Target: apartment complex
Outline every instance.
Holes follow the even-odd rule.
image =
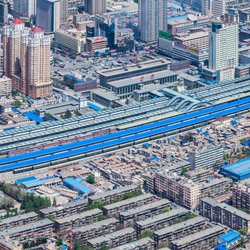
[[[30,29],[25,27],[23,22],[16,18],[9,26],[4,26],[3,31],[3,40],[4,62],[4,67],[5,75],[12,79],[12,87],[34,99],[36,99],[50,96],[52,93],[52,82],[50,78],[50,38],[43,33],[41,29],[37,27]]]
[[[42,220],[36,221],[28,224],[22,225],[12,228],[10,228],[6,230],[2,230],[0,233],[0,237],[7,237],[13,240],[19,239],[17,240],[21,241],[25,241],[31,237],[35,239],[40,237],[39,233],[40,235],[41,233],[45,234],[49,234],[48,235],[53,233],[53,222],[48,219],[44,219]]]
[[[52,207],[50,207],[42,209],[38,212],[40,217],[43,218],[49,217],[50,216],[58,218],[60,218],[72,215],[81,213],[86,209],[87,205],[87,201],[85,200],[81,200],[77,201],[69,202],[63,205]]]
[[[104,213],[104,215],[111,216],[115,216],[119,214],[119,212],[121,212],[141,206],[145,205],[149,203],[150,203],[156,199],[155,196],[149,193],[145,194],[144,194],[131,198],[118,202],[104,206],[102,209]]]
[[[212,249],[214,248],[218,241],[218,237],[222,235],[224,232],[223,228],[219,226],[214,226],[216,227],[211,227],[204,230],[187,236],[180,239],[175,240],[171,242],[171,249],[174,250],[195,250]]]
[[[155,231],[154,232],[154,242],[155,240],[157,246],[159,246],[163,244],[169,243],[170,241],[185,237],[185,236],[194,234],[195,233],[205,229],[206,227],[206,219],[205,219],[200,216],[198,216],[191,219],[175,224],[170,227],[165,227],[159,230]]]
[[[111,218],[97,222],[96,223],[80,227],[73,229],[73,237],[82,245],[87,245],[87,241],[93,238],[94,238],[108,234],[109,234],[117,230],[119,226],[119,220],[118,220],[114,218]]]
[[[229,227],[235,230],[239,230],[243,228],[247,228],[248,232],[250,231],[250,215],[242,211],[224,203],[220,203],[217,201],[211,198],[204,198],[202,199],[201,200],[200,209],[200,213],[202,216],[207,218],[215,222],[220,223]]]
[[[150,230],[154,231],[159,229],[163,227],[166,227],[170,225],[174,224],[175,221],[184,218],[188,211],[187,209],[180,207],[179,208],[173,209],[167,212],[161,213],[157,215],[151,217],[144,220],[140,220],[135,223],[136,230],[138,234],[139,234],[146,230]]]
[[[37,221],[38,217],[38,215],[34,212],[29,212],[31,213],[27,213],[20,215],[19,215],[4,219],[0,220],[0,231],[11,228],[24,225],[27,224]]]
[[[125,192],[126,193],[140,192],[141,190],[139,186],[135,185],[130,185],[128,186],[122,187],[103,193],[94,195],[89,197],[88,200],[89,204],[94,204],[92,203],[99,202],[110,203],[115,200],[118,201],[122,200],[124,196]]]
[[[154,242],[151,238],[147,237],[140,239],[118,247],[113,248],[110,250],[123,250],[127,249],[132,250],[143,250],[141,249],[150,250],[154,250]]]
[[[82,213],[73,215],[59,219],[55,220],[54,225],[55,223],[55,230],[58,232],[64,232],[70,229],[70,228],[75,229],[73,228],[79,227],[92,223],[100,216],[103,215],[102,211],[99,209],[94,209],[92,210],[86,211]]]
[[[156,174],[155,181],[155,192],[160,196],[168,199],[173,201],[182,206],[192,209],[196,208],[199,204],[201,194],[200,185],[199,185],[188,179],[187,178],[178,176],[176,173],[170,173],[162,171],[162,172]]]
[[[127,224],[133,225],[135,221],[144,220],[148,218],[164,212],[165,209],[170,207],[170,203],[169,201],[164,199],[161,199],[145,205],[143,205],[143,206],[128,210],[124,212],[120,212],[119,217],[120,222],[124,223],[124,225],[129,225]]]
[[[239,209],[244,209],[249,212],[250,212],[250,190],[249,186],[242,184],[236,184],[232,189],[233,194],[232,199],[232,205],[235,207]]]
[[[133,228],[129,227],[109,234],[104,235],[106,236],[102,236],[89,240],[88,241],[88,246],[93,248],[96,250],[100,250],[103,245],[105,245],[109,247],[115,247],[126,244],[127,243],[133,241],[135,241],[137,236],[136,237],[136,232]]]

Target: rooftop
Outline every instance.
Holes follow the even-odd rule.
[[[127,244],[114,248],[110,249],[113,250],[130,250],[130,249],[132,250],[136,248],[136,250],[139,246],[139,248],[142,247],[144,248],[145,244],[152,243],[150,244],[154,244],[154,242],[151,238],[147,237],[140,239],[136,241],[131,242]]]

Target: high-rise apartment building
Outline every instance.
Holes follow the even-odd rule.
[[[55,32],[56,30],[60,28],[61,12],[61,1],[59,0],[37,0],[37,5],[36,22],[37,26],[41,28],[47,33]]]
[[[90,14],[92,15],[97,14],[101,14],[106,12],[107,6],[107,0],[85,0],[85,11]]]
[[[140,33],[140,38],[141,40],[146,42],[157,41],[159,36],[159,31],[162,30],[166,30],[167,28],[167,1],[165,0],[139,0],[139,23],[138,25]]]
[[[230,80],[234,78],[235,71],[235,67],[238,66],[238,52],[239,34],[238,36],[239,30],[238,25],[236,24],[225,25],[219,22],[213,22],[212,26],[212,30],[209,36],[209,69],[215,71],[217,74],[217,78],[221,81]]]
[[[44,34],[40,28],[36,27],[31,29],[25,27],[23,22],[16,18],[9,26],[5,26],[3,30],[3,40],[4,62],[4,70],[6,76],[12,79],[12,87],[34,99],[46,97],[52,95],[52,83],[50,79],[50,38]]]

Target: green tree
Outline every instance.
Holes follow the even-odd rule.
[[[147,229],[149,230],[145,230],[140,234],[140,238],[144,238],[148,237],[152,238],[153,237],[153,233],[152,230]]]
[[[182,167],[180,175],[185,175],[188,171],[189,170],[185,167]]]
[[[87,176],[86,181],[91,184],[94,184],[95,182],[95,176],[92,174],[91,174]]]
[[[22,104],[19,100],[15,100],[13,104],[15,108],[20,108]]]
[[[101,250],[109,250],[108,246],[104,245],[102,245],[100,249]]]
[[[249,230],[245,227],[243,228],[242,228],[239,230],[238,230],[240,234],[245,235],[247,235],[248,231]]]

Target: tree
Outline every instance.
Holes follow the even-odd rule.
[[[245,228],[240,228],[242,229],[238,230],[240,234],[245,235],[247,235],[248,231],[248,228],[244,227]]]
[[[102,245],[100,249],[101,250],[108,250],[109,249],[108,246],[104,245]]]
[[[95,182],[95,176],[92,174],[91,174],[87,176],[86,181],[91,184],[94,184]]]
[[[13,104],[15,108],[20,108],[22,104],[19,100],[15,100],[14,104]]]
[[[189,170],[185,167],[182,167],[180,175],[185,175],[188,171]]]
[[[145,230],[140,234],[140,238],[144,238],[148,237],[152,238],[153,236],[153,232],[150,230]]]
[[[53,198],[53,202],[52,206],[56,206],[57,204],[55,197]]]

